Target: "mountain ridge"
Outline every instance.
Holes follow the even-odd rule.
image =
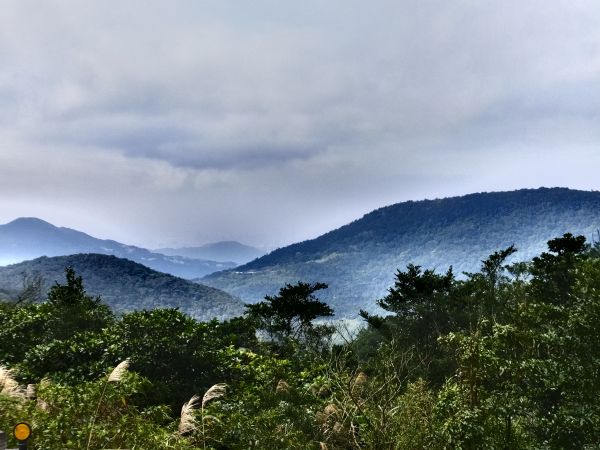
[[[442,271],[452,264],[456,273],[477,271],[479,267],[470,261],[482,260],[495,251],[514,244],[518,248],[517,259],[525,260],[544,250],[547,241],[568,231],[591,238],[600,226],[600,192],[574,190],[566,188],[539,188],[487,193],[478,193],[440,199],[409,201],[379,208],[343,226],[312,239],[281,248],[242,266],[208,275],[199,280],[203,283],[223,289],[249,302],[260,300],[265,295],[273,295],[282,284],[300,281],[328,283],[330,287],[321,295],[342,316],[353,315],[361,308],[374,309],[375,300],[385,295],[392,283],[395,271],[411,263]]]
[[[21,217],[0,226],[0,265],[12,264],[36,258],[42,256],[63,256],[81,253],[94,253],[110,255],[129,259],[161,272],[188,279],[202,276],[215,271],[234,267],[238,264],[231,263],[164,255],[139,247],[128,245],[109,239],[98,239],[84,232],[65,227],[58,227],[41,219],[33,217]]]

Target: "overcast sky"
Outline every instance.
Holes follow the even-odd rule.
[[[22,216],[34,216],[98,236],[144,246],[195,244],[230,239],[270,248],[313,237],[357,218],[375,208],[405,200],[442,197],[484,191],[546,186],[598,189],[600,177],[600,1],[565,0],[431,1],[278,0],[60,1],[2,0],[0,21],[0,223]]]

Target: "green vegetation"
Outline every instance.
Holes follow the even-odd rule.
[[[314,239],[284,247],[247,264],[233,269],[208,275],[198,280],[202,283],[221,289],[246,301],[259,301],[265,295],[274,295],[282,285],[300,280],[311,283],[324,282],[330,287],[320,295],[335,311],[337,317],[354,317],[361,308],[373,313],[381,312],[373,300],[385,296],[387,287],[394,283],[394,271],[411,263],[427,269],[453,267],[459,278],[465,272],[479,271],[479,261],[496,251],[514,244],[519,250],[520,259],[529,260],[545,249],[546,241],[567,232],[583,235],[591,240],[600,226],[600,192],[589,192],[558,188],[540,188],[507,192],[481,193],[442,199],[404,202],[378,209],[355,221]]]
[[[313,294],[317,291],[328,288],[326,284],[321,283],[309,284],[300,282],[295,285],[287,285],[280,289],[278,296],[266,296],[264,301],[253,304],[246,305],[248,318],[253,322],[257,330],[266,333],[267,342],[271,343],[275,348],[279,347],[283,350],[290,346],[297,344],[306,346],[320,343],[325,337],[332,334],[334,329],[326,324],[316,325],[312,322],[317,318],[333,316],[333,310],[325,303],[317,299]]]
[[[565,234],[548,242],[548,249],[527,262],[515,262],[515,247],[496,251],[480,263],[479,270],[457,278],[452,268],[440,273],[411,264],[395,273],[393,286],[376,303],[386,315],[360,311],[367,325],[354,337],[322,320],[334,314],[330,307],[316,297],[327,285],[304,283],[283,286],[278,294],[246,307],[245,315],[225,322],[200,322],[174,309],[141,310],[116,316],[97,298],[87,295],[82,280],[68,268],[65,285],[55,284],[44,302],[0,303],[0,429],[9,430],[19,421],[28,421],[35,429],[30,448],[46,450],[120,448],[153,449],[382,449],[592,449],[600,440],[600,248],[586,246],[584,237]]]

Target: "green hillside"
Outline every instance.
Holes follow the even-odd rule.
[[[128,311],[161,307],[176,307],[193,317],[203,320],[232,317],[242,312],[242,305],[239,300],[221,290],[195,283],[170,275],[155,271],[135,262],[113,256],[94,254],[77,254],[77,255],[54,257],[44,257],[0,268],[0,293],[5,292],[5,296],[15,297],[23,287],[23,278],[38,274],[43,280],[43,290],[46,290],[56,282],[64,282],[64,267],[71,267],[86,280],[86,287],[90,295],[97,295],[116,312],[120,313]]]
[[[451,198],[405,202],[378,209],[351,223],[314,239],[279,249],[248,264],[229,270],[215,273],[202,278],[201,282],[227,291],[247,301],[257,301],[267,294],[273,294],[282,284],[300,281],[329,283],[329,289],[322,295],[336,311],[337,316],[353,316],[358,308],[372,309],[373,300],[382,297],[392,283],[395,270],[412,263],[444,271],[452,264],[455,273],[478,270],[478,262],[496,250],[514,244],[518,249],[517,258],[523,260],[530,258],[544,249],[546,240],[569,231],[585,235],[590,241],[600,225],[600,192],[577,191],[564,188],[541,188],[495,193],[480,193]]]

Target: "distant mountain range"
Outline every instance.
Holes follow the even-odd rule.
[[[143,248],[127,245],[111,240],[101,240],[79,231],[62,227],[58,227],[37,218],[20,218],[0,226],[0,265],[11,264],[43,256],[61,256],[82,253],[93,253],[110,255],[131,260],[139,263],[158,271],[189,279],[203,276],[213,272],[235,267],[237,263],[189,258],[181,256],[170,256],[153,252]]]
[[[154,249],[155,252],[166,255],[209,260],[221,262],[234,262],[238,264],[243,264],[264,255],[264,252],[254,247],[248,246],[235,241],[223,241],[195,247],[165,248]]]
[[[57,227],[36,218],[22,218],[0,226],[0,264],[36,258],[21,264],[0,268],[0,294],[13,295],[20,289],[22,274],[39,272],[48,283],[62,279],[65,266],[71,265],[80,271],[90,292],[100,295],[118,311],[159,306],[176,306],[200,318],[225,317],[243,310],[238,297],[251,303],[274,293],[286,283],[322,281],[329,284],[329,289],[320,292],[320,298],[330,303],[339,317],[352,317],[361,308],[375,311],[375,300],[384,296],[393,282],[395,271],[411,263],[444,271],[452,264],[456,273],[478,270],[479,262],[495,251],[515,244],[519,251],[515,258],[525,261],[545,249],[546,241],[567,232],[582,234],[591,240],[600,228],[600,192],[577,191],[564,188],[539,188],[508,192],[482,193],[443,199],[404,202],[378,209],[351,223],[314,239],[281,248],[239,267],[232,263],[195,259],[200,256],[238,260],[255,257],[260,251],[232,242],[179,249],[160,249],[172,255],[163,254],[109,240],[101,240],[75,230]],[[223,290],[218,291],[155,271],[172,274]],[[83,253],[67,257],[51,257]]]
[[[225,290],[247,301],[256,301],[268,294],[273,294],[286,283],[322,281],[329,284],[329,289],[320,292],[320,298],[329,302],[335,310],[338,317],[354,316],[360,308],[375,310],[375,300],[384,296],[393,282],[395,271],[411,263],[444,272],[451,264],[456,272],[479,270],[479,262],[495,251],[515,244],[519,251],[515,257],[520,260],[529,259],[546,248],[546,241],[568,232],[583,234],[590,240],[600,227],[600,192],[577,191],[564,188],[541,188],[505,192],[472,194],[460,197],[431,200],[405,202],[378,209],[351,223],[314,239],[284,247],[240,267],[208,275],[198,281]]]
[[[73,267],[77,275],[82,276],[85,288],[90,295],[97,295],[116,312],[123,312],[140,309],[150,309],[160,307],[177,307],[182,311],[200,320],[209,320],[216,317],[222,319],[240,315],[243,311],[243,305],[240,300],[218,289],[191,282],[171,275],[158,272],[137,263],[110,255],[94,254],[79,254],[70,256],[44,257],[0,268],[0,292],[4,292],[4,297],[15,296],[22,288],[23,277],[42,276],[44,292],[56,282],[65,283],[65,267]]]

